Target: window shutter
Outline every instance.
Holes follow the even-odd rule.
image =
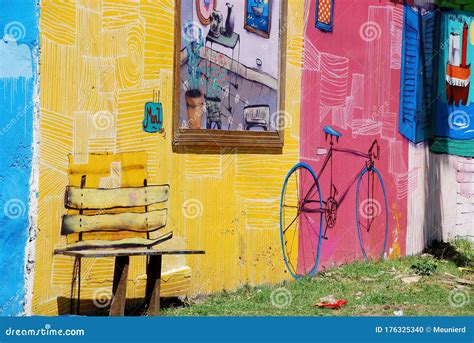
[[[399,130],[402,135],[413,142],[417,143],[427,139],[431,136],[432,128],[433,108],[432,104],[436,91],[437,60],[434,54],[434,48],[437,43],[437,12],[432,12],[422,15],[407,5],[405,5],[402,51],[402,61],[401,80]]]

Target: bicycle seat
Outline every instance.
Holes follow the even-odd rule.
[[[339,137],[342,137],[342,134],[330,126],[328,125],[326,125],[323,129],[327,138],[327,135],[330,135],[332,139],[332,137],[336,137],[338,141]]]

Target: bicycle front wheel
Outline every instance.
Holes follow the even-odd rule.
[[[365,259],[376,259],[384,257],[386,250],[388,231],[388,204],[384,185],[382,177],[379,171],[374,167],[370,168],[366,168],[361,172],[357,182],[356,195],[356,218],[359,242],[363,255]]]
[[[323,218],[323,204],[321,196],[321,192],[316,175],[310,166],[305,163],[298,163],[289,172],[284,182],[281,196],[280,209],[280,234],[283,256],[287,268],[292,276],[297,279],[305,275],[312,275],[316,272],[318,265],[322,240]]]

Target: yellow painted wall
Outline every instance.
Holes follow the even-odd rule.
[[[69,298],[73,259],[65,256],[53,256],[53,249],[66,241],[60,234],[60,219],[65,212],[63,198],[66,185],[79,183],[78,173],[69,175],[69,157],[80,173],[85,169],[92,186],[110,179],[111,162],[121,163],[121,184],[142,184],[144,174],[150,184],[169,183],[171,187],[169,224],[174,229],[174,238],[167,244],[181,248],[197,248],[206,250],[206,256],[164,257],[164,295],[198,294],[234,289],[244,284],[275,283],[288,277],[282,259],[279,237],[279,198],[283,179],[290,167],[298,161],[301,63],[303,24],[303,0],[289,0],[288,54],[286,84],[286,110],[288,114],[283,155],[239,154],[239,148],[224,148],[217,154],[200,154],[191,149],[178,153],[172,152],[171,140],[173,87],[174,1],[79,0],[75,1],[41,0],[40,127],[40,160],[39,207],[34,280],[33,313],[39,315],[54,315],[65,310],[64,298]],[[113,259],[88,259],[83,262],[83,279],[81,299],[97,299],[110,294],[113,269]],[[144,103],[151,100],[153,90],[160,90],[164,110],[166,135],[144,133],[141,127]],[[132,257],[127,294],[128,298],[138,298],[144,295],[145,268],[144,258]],[[144,165],[144,169],[124,168],[137,160]],[[98,159],[96,154],[113,154]]]

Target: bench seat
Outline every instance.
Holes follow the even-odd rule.
[[[185,249],[180,249],[140,248],[134,248],[132,249],[126,248],[122,249],[99,249],[77,250],[56,250],[55,253],[64,255],[69,256],[85,258],[104,258],[108,257],[131,256],[146,256],[169,255],[186,255],[205,254],[205,251],[201,250]]]
[[[55,249],[53,253],[74,257],[73,275],[71,285],[70,312],[73,313],[74,304],[73,300],[76,281],[77,285],[76,313],[79,314],[80,305],[81,275],[81,258],[93,258],[110,257],[115,259],[112,287],[112,299],[110,309],[110,315],[117,316],[124,316],[125,310],[127,281],[130,262],[130,256],[146,256],[146,276],[145,299],[144,303],[147,315],[159,315],[160,307],[160,289],[162,262],[162,255],[205,254],[202,250],[170,249],[154,249],[153,247],[172,238],[172,231],[166,227],[168,212],[167,208],[156,209],[155,205],[168,201],[169,195],[169,185],[154,185],[148,186],[145,178],[142,187],[96,188],[86,188],[86,175],[82,175],[80,187],[68,186],[65,195],[65,207],[71,211],[62,216],[61,235],[66,236],[73,234],[75,242]],[[98,233],[103,233],[99,239],[89,239],[92,232],[96,238]],[[127,236],[134,235],[130,238],[124,238],[119,232],[127,232]]]
[[[161,236],[156,239],[149,239],[137,237],[118,240],[84,240],[69,244],[65,248],[56,249],[54,253],[59,254],[64,251],[74,251],[90,249],[98,249],[121,248],[130,248],[151,247],[158,244],[163,242],[172,238],[172,232],[170,232]]]

